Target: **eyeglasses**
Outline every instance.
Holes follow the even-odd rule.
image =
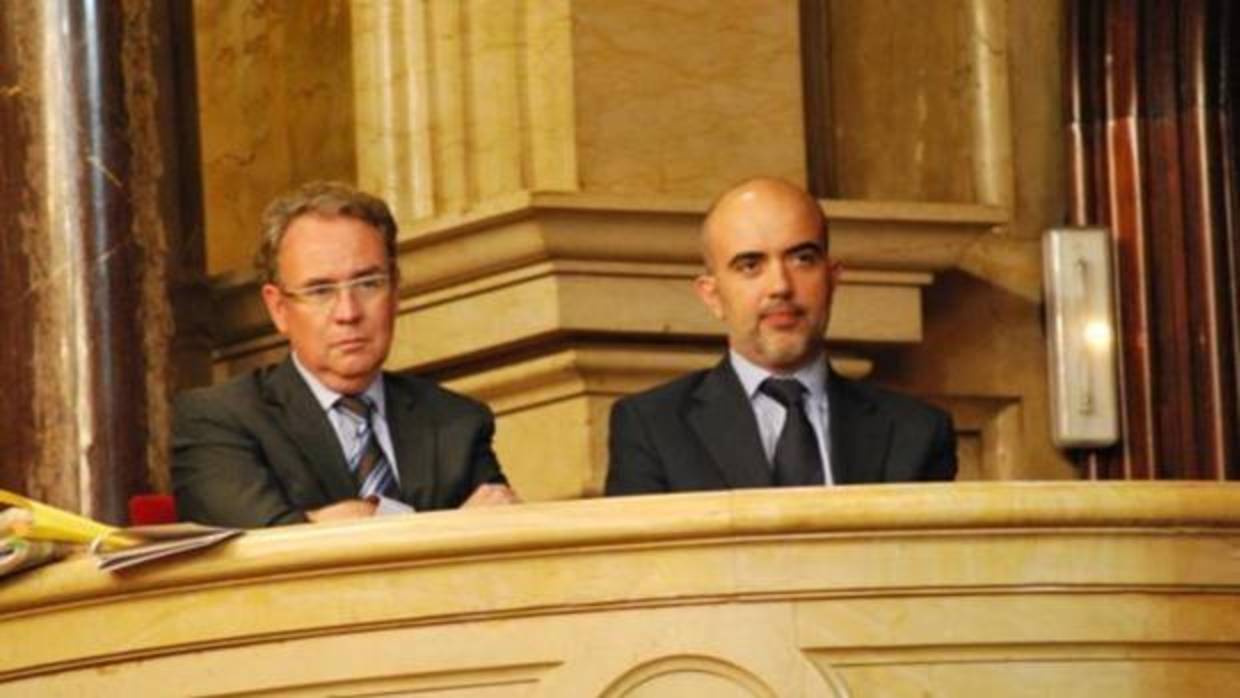
[[[390,274],[380,273],[360,277],[341,282],[316,284],[293,290],[280,287],[280,291],[284,296],[318,309],[325,309],[334,305],[342,293],[351,292],[358,301],[365,302],[378,298],[389,291],[392,279]]]

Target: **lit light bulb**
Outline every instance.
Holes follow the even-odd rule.
[[[1083,338],[1087,347],[1093,350],[1098,351],[1106,350],[1110,347],[1112,340],[1112,333],[1110,325],[1107,322],[1098,320],[1093,320],[1086,323],[1083,330]]]

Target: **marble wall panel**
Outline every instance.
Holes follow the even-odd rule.
[[[973,14],[977,0],[894,0],[879,3],[836,0],[829,4],[830,42],[828,60],[832,111],[822,122],[809,127],[831,128],[837,198],[856,199],[968,202],[981,201],[975,169],[980,155],[974,144],[981,125],[975,115],[981,97],[979,79],[986,66],[978,61],[973,43],[980,40]]]
[[[434,214],[434,175],[430,134],[430,36],[426,4],[418,0],[356,0],[351,4],[352,18],[353,81],[355,106],[356,154],[359,186],[389,201],[398,223]]]
[[[1066,220],[1067,202],[1067,149],[1055,145],[1067,142],[1064,103],[1059,97],[1063,93],[1064,71],[1061,65],[1066,20],[1054,3],[1013,2],[1009,4],[1008,59],[1012,108],[1011,115],[1011,132],[1020,136],[1011,138],[1013,162],[1021,168],[1013,171],[1013,213],[1010,231],[1015,237],[1039,238],[1043,230]]]
[[[475,210],[498,198],[527,190],[576,190],[576,161],[573,123],[572,54],[569,0],[471,0],[467,2],[420,0],[353,0],[358,179],[363,187],[382,193],[394,204],[400,223]]]
[[[349,7],[346,1],[300,2],[293,0],[197,0],[194,4],[203,177],[207,232],[207,269],[212,273],[248,268],[257,245],[259,217],[264,206],[278,194],[308,179],[355,179],[353,96]]]
[[[990,186],[1001,189],[1000,178],[1011,178],[1012,193],[1003,221],[989,234],[978,239],[957,263],[957,270],[939,275],[925,297],[925,334],[922,344],[885,351],[876,356],[875,377],[915,394],[936,396],[975,432],[978,440],[969,448],[978,451],[983,468],[969,476],[1031,479],[1072,478],[1081,475],[1050,442],[1045,371],[1045,336],[1041,311],[1041,258],[1039,238],[1044,229],[1063,221],[1066,197],[1061,92],[1063,71],[1061,64],[1062,8],[1055,3],[983,2],[975,6],[992,11],[987,22],[1005,22],[1006,58],[1011,101],[1003,129],[1010,135],[1010,172],[994,171]],[[956,0],[935,0],[933,7],[953,6],[963,14],[967,8]],[[882,3],[894,13],[913,3]],[[985,404],[1004,407],[987,411],[968,406]],[[861,3],[835,3],[856,12]],[[882,136],[898,143],[898,133]],[[877,12],[878,2],[864,7]]]
[[[694,195],[712,197],[742,178],[761,173],[805,181],[797,1],[782,0],[757,3],[746,0],[684,0],[673,3],[657,0],[576,0],[573,4],[573,60],[581,189],[592,192]]]

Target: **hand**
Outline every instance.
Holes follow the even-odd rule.
[[[463,504],[462,508],[477,506],[495,506],[521,503],[520,499],[509,486],[501,484],[483,484],[477,488]]]
[[[315,523],[356,519],[372,517],[376,509],[376,503],[371,501],[358,499],[345,500],[314,510],[305,512],[310,521]]]

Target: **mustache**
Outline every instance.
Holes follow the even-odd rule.
[[[759,315],[762,317],[772,314],[781,313],[788,313],[800,316],[806,313],[805,308],[799,304],[786,301],[774,301],[764,305],[759,308]]]

